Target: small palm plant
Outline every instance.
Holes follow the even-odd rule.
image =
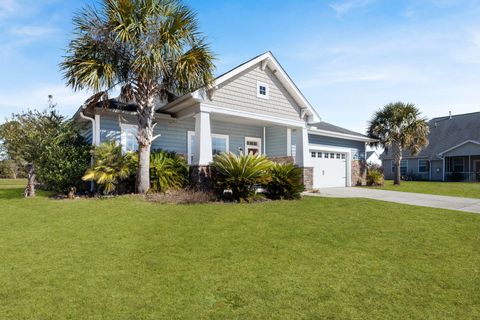
[[[159,151],[151,153],[150,165],[151,187],[151,191],[164,192],[170,189],[177,190],[185,187],[188,183],[188,166],[186,160],[174,153],[170,153],[163,151]]]
[[[239,201],[250,200],[253,196],[255,192],[255,186],[260,185],[266,185],[271,179],[269,174],[269,170],[273,163],[264,156],[251,154],[247,155],[242,154],[238,156],[232,153],[224,153],[215,157],[212,166],[215,172],[214,187],[221,192],[225,190],[231,190],[233,200]]]
[[[122,153],[122,146],[117,144],[116,142],[105,142],[98,146],[92,151],[93,159],[93,163],[82,178],[85,181],[93,181],[102,186],[103,192],[105,194],[109,194],[115,191],[119,182],[128,178],[135,169],[137,160],[137,156],[136,153],[128,153],[124,155]]]
[[[301,192],[303,192],[305,188],[302,179],[302,169],[292,164],[280,164],[276,163],[270,168],[271,181],[266,185],[266,189],[268,197],[275,200],[280,199],[292,200],[293,199],[299,199],[301,196]]]

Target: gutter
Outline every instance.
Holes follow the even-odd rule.
[[[81,109],[80,113],[79,111],[79,115],[82,119],[89,120],[92,124],[92,145],[97,145],[98,141],[96,141],[96,130],[95,119],[91,117],[85,116],[83,112],[86,108],[86,106],[82,106]]]

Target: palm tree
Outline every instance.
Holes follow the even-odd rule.
[[[429,126],[425,118],[421,117],[419,109],[413,104],[398,102],[391,103],[375,113],[369,123],[368,132],[368,136],[378,141],[371,144],[376,146],[381,145],[387,152],[391,147],[393,154],[393,159],[396,171],[395,172],[394,185],[400,185],[401,176],[400,167],[403,150],[407,150],[413,155],[418,154],[422,149],[428,145]]]
[[[151,142],[157,137],[153,136],[156,100],[165,103],[180,95],[210,84],[212,79],[214,57],[198,28],[196,15],[178,0],[103,0],[101,7],[85,7],[74,17],[75,35],[68,47],[67,54],[60,65],[67,83],[75,90],[90,89],[94,94],[85,104],[92,105],[108,100],[108,93],[115,88],[121,88],[120,100],[137,104],[138,126],[137,138],[139,145],[139,161],[136,187],[138,193],[145,193],[150,189],[149,171]]]

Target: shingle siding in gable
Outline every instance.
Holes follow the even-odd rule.
[[[237,110],[251,112],[293,120],[300,120],[300,112],[298,107],[294,100],[288,93],[268,67],[263,72],[258,64],[249,69],[222,85],[216,90],[211,103],[218,106],[231,108]],[[269,99],[264,99],[257,97],[257,81],[265,83],[269,85]]]

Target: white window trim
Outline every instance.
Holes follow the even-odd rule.
[[[247,141],[254,141],[258,143],[258,147],[257,145],[258,150],[258,154],[263,154],[262,149],[262,139],[257,137],[245,137],[245,147],[244,151],[245,155],[248,149],[248,148],[252,148],[252,146],[248,146],[247,143]]]
[[[260,81],[257,81],[257,88],[256,86],[257,93],[257,97],[260,98],[265,99],[269,99],[269,92],[270,94],[269,86],[268,84]],[[260,86],[262,86],[266,88],[266,95],[261,95],[260,92]]]
[[[126,147],[127,142],[126,131],[129,129],[133,129],[136,131],[138,130],[138,126],[136,125],[130,124],[120,123],[121,135],[121,139],[122,153],[126,153],[127,152]],[[137,144],[138,146],[138,142],[137,140]],[[137,138],[136,135],[135,138]]]
[[[430,170],[430,164],[429,160],[425,159],[418,159],[418,173],[428,173]],[[420,171],[420,161],[427,161],[427,171],[424,172]]]
[[[188,131],[187,134],[187,161],[190,166],[192,159],[192,149],[191,140],[195,135],[195,131]],[[218,134],[214,134],[212,133],[211,135],[212,141],[214,137],[215,138],[225,139],[226,141],[226,151],[228,154],[229,150],[229,135]],[[213,151],[213,145],[212,147],[212,153]]]

